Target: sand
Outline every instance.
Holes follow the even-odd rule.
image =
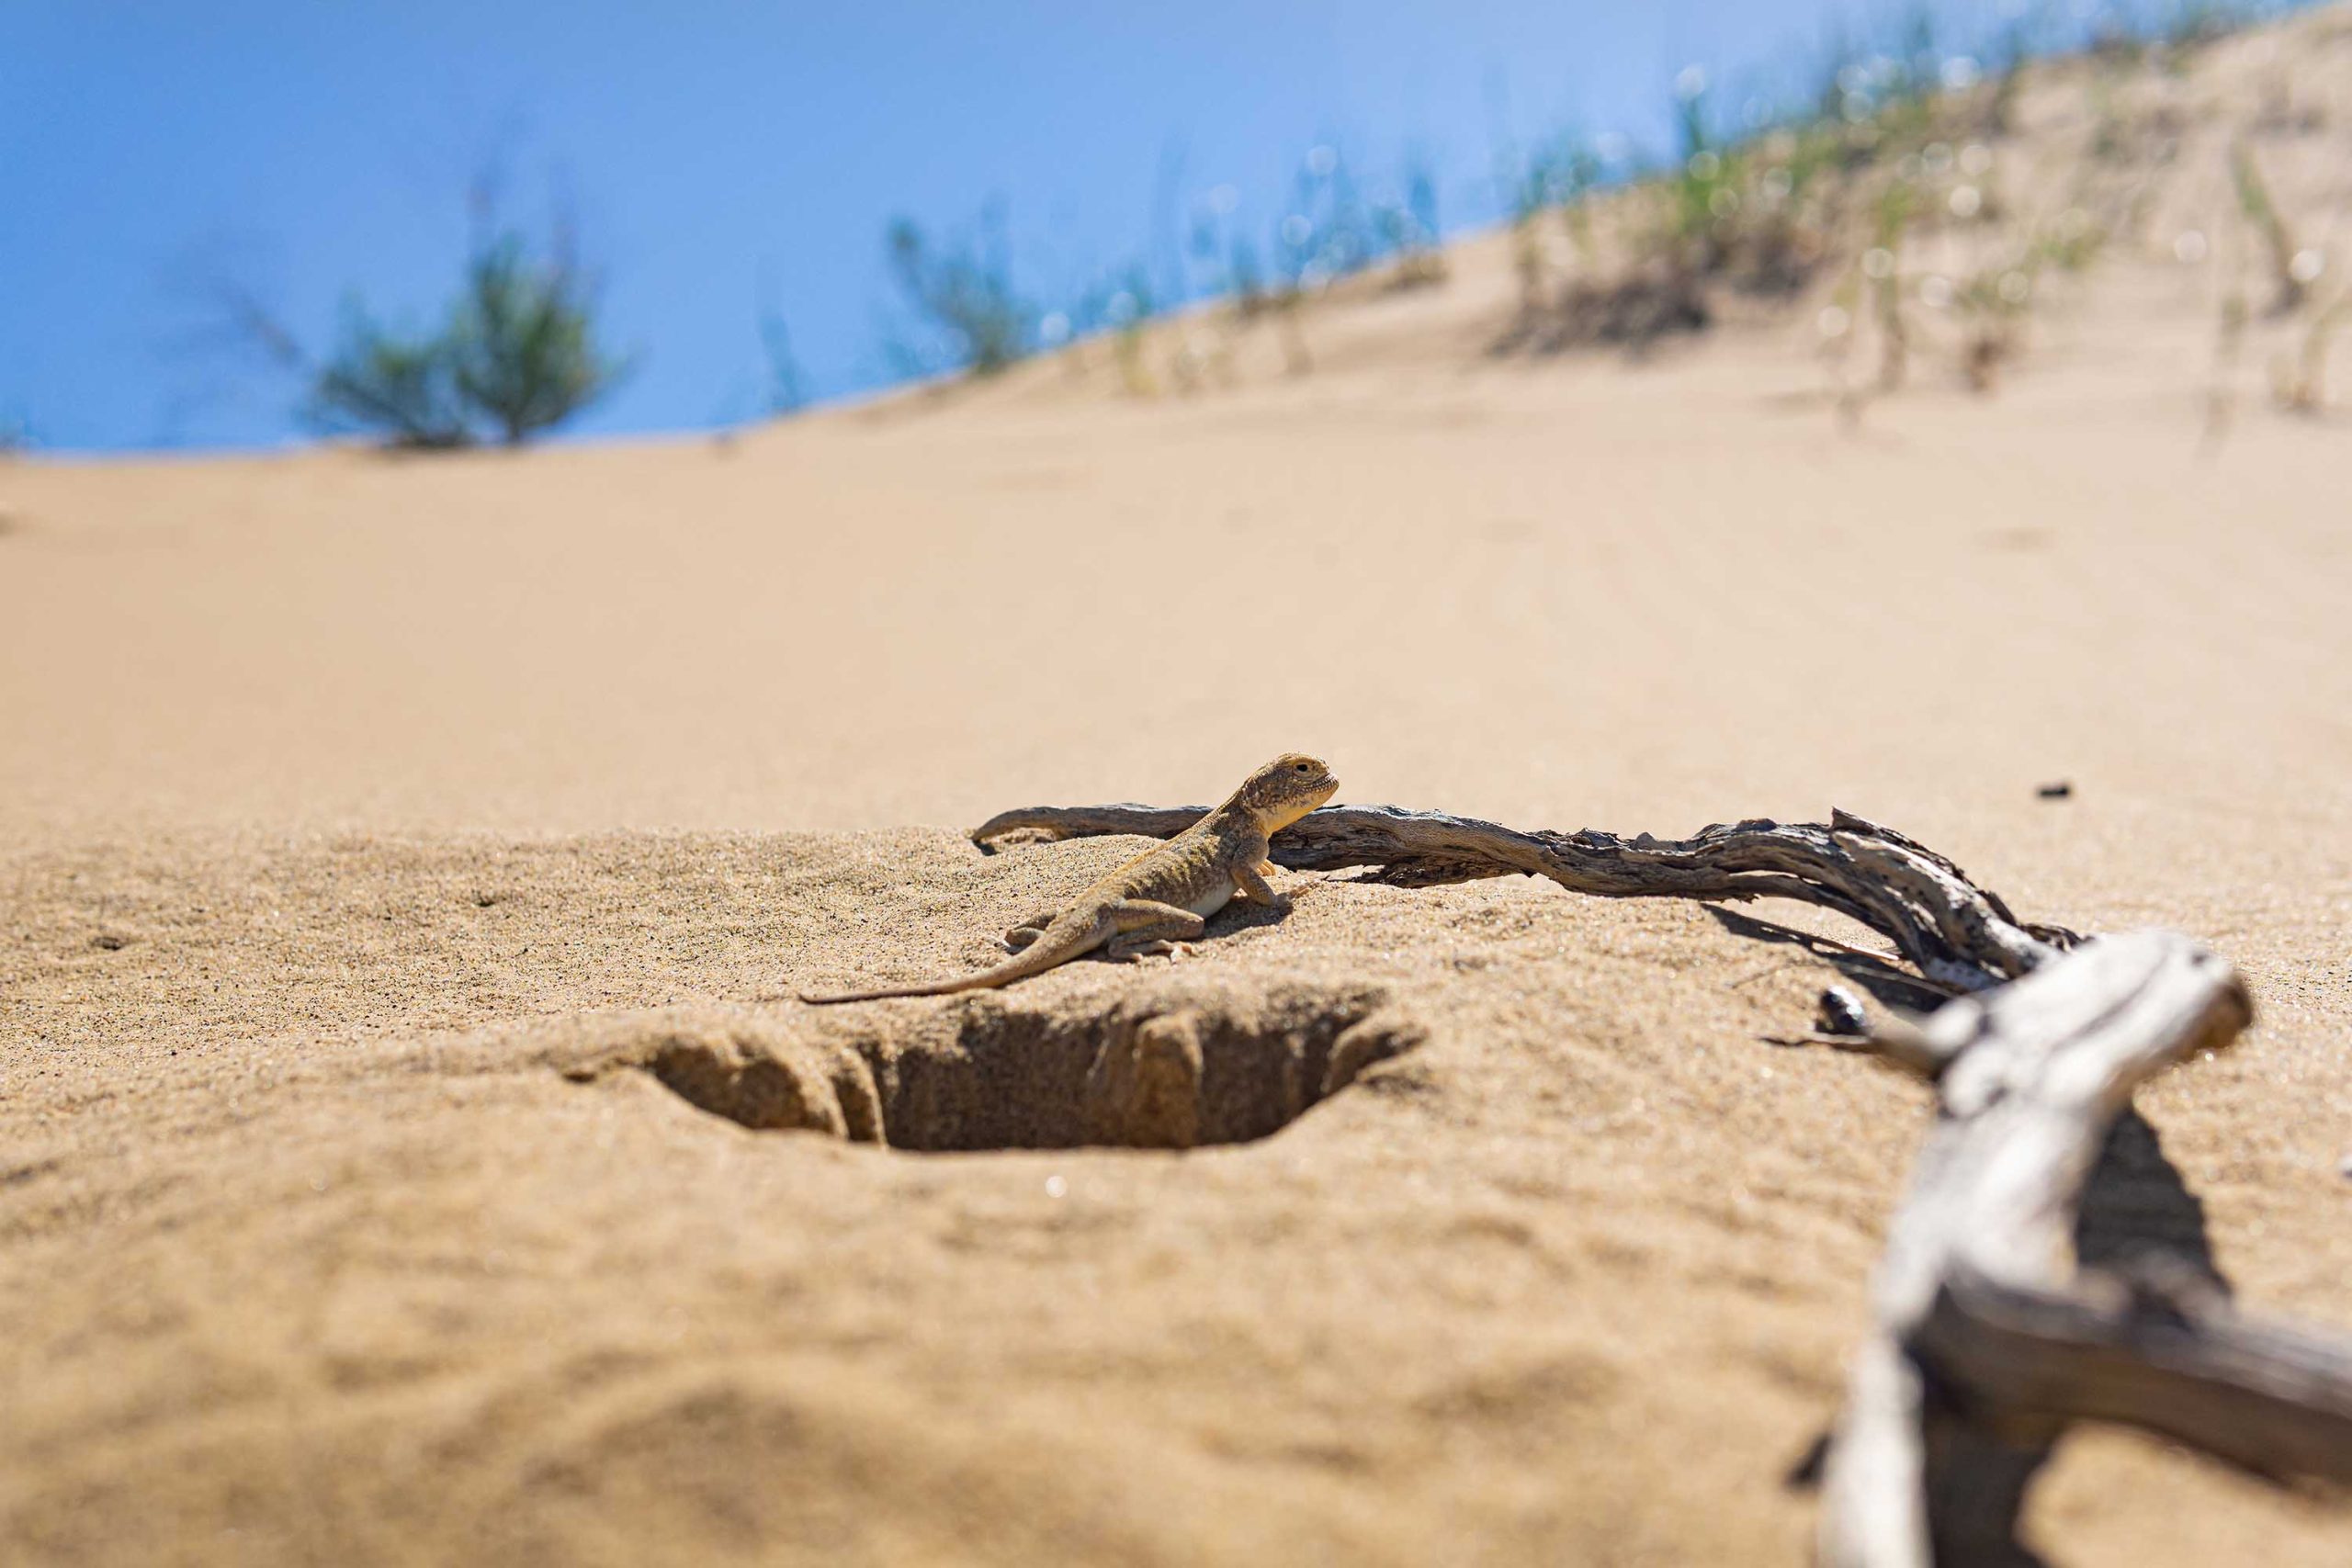
[[[1722,333],[1646,360],[1485,356],[1511,298],[1507,246],[1464,244],[1444,289],[1331,300],[1306,320],[1317,367],[1188,397],[1126,398],[1102,360],[709,438],[407,460],[355,453],[0,466],[0,1558],[12,1562],[1801,1562],[1814,1502],[1785,1478],[1834,1413],[1882,1231],[1928,1114],[1924,1091],[1867,1060],[1776,1047],[1829,975],[1803,911],[1596,901],[1523,881],[1414,892],[1287,874],[1288,917],[1233,910],[1180,965],[1074,964],[1005,993],[813,1013],[790,990],[977,965],[997,931],[1132,851],[1122,840],[975,850],[961,829],[1017,804],[1204,800],[1284,748],[1328,757],[1349,800],[1432,807],[1526,825],[1683,833],[1709,820],[1860,810],[1947,852],[2034,919],[2196,932],[2245,967],[2261,1020],[2233,1052],[2154,1083],[2114,1148],[2101,1233],[2205,1250],[2245,1308],[2352,1332],[2352,630],[2344,426],[2245,407],[2220,442],[2205,440],[2211,289],[2163,255],[2120,254],[2038,320],[2032,353],[1989,400],[1929,369],[1849,429],[1821,400],[1807,319]],[[2072,1438],[2034,1493],[2027,1532],[2057,1562],[2342,1562],[2352,1515],[2123,1433]],[[1167,1133],[1136,1021],[1173,1011],[1204,1020],[1214,1081],[1187,1152],[1098,1146]],[[1349,1033],[1379,1048],[1323,1090]]]

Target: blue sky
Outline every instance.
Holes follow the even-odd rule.
[[[1309,149],[1336,144],[1360,176],[1393,180],[1416,155],[1436,172],[1449,230],[1490,218],[1497,132],[1530,139],[1570,125],[1663,149],[1676,73],[1702,62],[1729,98],[1797,80],[1841,18],[1855,36],[1887,11],[1808,0],[1670,0],[1641,5],[1202,0],[1190,4],[622,4],[616,0],[211,0],[204,5],[0,0],[0,427],[21,420],[43,446],[66,449],[270,445],[301,437],[294,385],[219,345],[208,287],[225,277],[250,288],[313,347],[326,346],[348,293],[393,319],[430,320],[468,243],[467,192],[480,171],[495,167],[504,212],[530,226],[564,203],[602,276],[611,339],[640,356],[624,388],[572,427],[582,434],[704,427],[756,414],[764,385],[756,321],[763,296],[784,316],[814,391],[832,397],[887,380],[881,323],[893,301],[880,242],[894,214],[947,231],[1001,197],[1024,290],[1050,305],[1152,246],[1162,189],[1180,211],[1229,185],[1242,226],[1269,231]],[[1997,10],[1987,1],[1937,8],[1980,23]]]

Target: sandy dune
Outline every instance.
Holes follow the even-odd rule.
[[[2032,354],[1991,400],[1934,372],[1847,429],[1822,402],[1805,321],[1727,333],[1642,363],[1485,357],[1511,291],[1501,242],[1463,246],[1445,290],[1332,302],[1308,319],[1317,368],[1188,399],[1120,399],[1105,370],[1034,365],[998,387],[830,412],[736,437],[407,461],[345,451],[235,460],[0,464],[0,1557],[11,1562],[1799,1562],[1813,1504],[1783,1479],[1833,1413],[1883,1220],[1919,1138],[1924,1093],[1863,1060],[1774,1048],[1830,969],[1789,912],[1589,901],[1525,882],[1409,892],[1292,874],[1290,916],[1231,910],[1182,965],[1076,964],[1002,994],[818,1012],[778,998],[798,986],[918,977],[983,962],[994,932],[1133,849],[1111,840],[978,852],[959,829],[1022,803],[1208,798],[1283,748],[1327,756],[1351,799],[1624,831],[1852,807],[1941,848],[2034,919],[2197,932],[2245,967],[2262,1016],[2237,1050],[2154,1084],[2114,1143],[2084,1253],[2154,1239],[2207,1255],[2246,1308],[2352,1330],[2352,605],[2351,453],[2341,423],[2246,411],[2218,445],[2202,439],[2211,294],[2170,260],[2124,254],[2041,319]],[[2335,1563],[2352,1551],[2352,1511],[2270,1490],[2129,1435],[2074,1438],[2036,1491],[2029,1532],[2055,1562]],[[1136,1021],[1175,1010],[1204,1020],[1213,1067],[1184,1152],[1061,1146],[1164,1136]]]

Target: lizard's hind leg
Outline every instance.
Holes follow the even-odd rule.
[[[1150,900],[1128,899],[1117,906],[1113,912],[1121,929],[1104,948],[1105,956],[1115,962],[1133,962],[1143,956],[1174,955],[1190,950],[1185,944],[1200,936],[1206,923],[1204,918],[1189,910]]]
[[[1009,953],[1019,953],[1039,939],[1059,910],[1047,910],[1032,917],[1008,929],[1000,942]]]

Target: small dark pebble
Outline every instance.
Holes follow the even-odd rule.
[[[128,946],[130,939],[115,933],[101,933],[91,938],[90,946],[105,951],[119,951]]]
[[[2064,799],[2071,797],[2073,791],[2071,782],[2058,781],[2041,784],[2037,790],[2038,797],[2044,799]]]

